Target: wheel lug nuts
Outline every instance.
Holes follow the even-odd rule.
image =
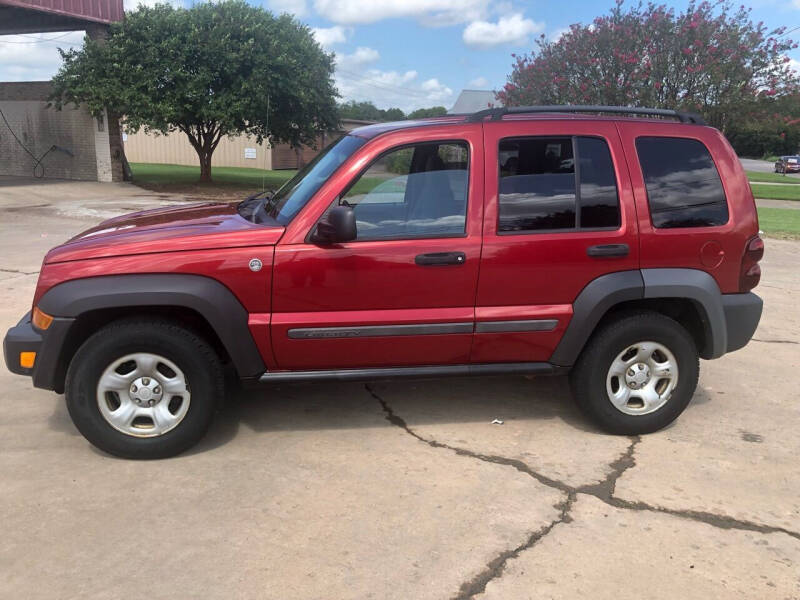
[[[142,377],[142,382],[145,386],[149,385],[150,381],[150,379],[146,377],[144,377],[143,379]]]
[[[153,390],[154,393],[157,394],[161,391],[159,386],[156,386]]]

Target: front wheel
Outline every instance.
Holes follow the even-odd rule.
[[[223,374],[217,355],[207,342],[191,331],[166,321],[134,320],[115,323],[105,327],[93,335],[79,348],[68,369],[65,395],[70,416],[78,429],[93,445],[113,455],[128,458],[163,458],[175,455],[196,444],[206,432],[214,413],[216,402],[223,396]]]
[[[644,311],[622,316],[606,325],[590,340],[572,371],[570,379],[574,398],[583,412],[602,428],[612,433],[630,435],[648,433],[661,429],[676,419],[688,405],[695,391],[699,374],[699,361],[697,348],[689,333],[676,321],[659,313]]]

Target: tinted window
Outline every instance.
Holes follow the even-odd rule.
[[[468,149],[465,143],[423,143],[400,148],[382,155],[363,172],[339,202],[352,206],[356,215],[358,240],[403,239],[425,237],[444,237],[465,235],[468,182]]]
[[[341,164],[365,143],[365,139],[350,135],[346,135],[328,146],[275,193],[266,206],[267,214],[281,224],[286,225],[304,206]]]
[[[616,183],[612,160],[606,142],[602,139],[582,137],[533,137],[501,141],[498,154],[500,175],[499,190],[499,231],[503,232],[618,227],[620,222]],[[578,170],[574,162],[578,156]]]
[[[722,225],[728,221],[728,208],[724,192],[718,172],[706,147],[700,141],[681,138],[645,137],[636,140],[637,150],[646,186],[652,222],[657,228],[696,227]]]
[[[579,198],[580,208],[580,228],[602,228],[611,227],[618,228],[620,224],[620,213],[614,169],[609,149],[605,141],[598,138],[582,138],[577,138],[578,147],[580,192]]]

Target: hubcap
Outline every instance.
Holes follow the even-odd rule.
[[[136,353],[124,356],[114,361],[104,370],[99,379],[97,389],[97,401],[101,414],[113,428],[127,435],[138,437],[157,437],[175,428],[186,417],[190,402],[190,393],[187,379],[175,363],[159,355],[148,353]]]
[[[609,367],[606,384],[608,398],[617,409],[626,414],[633,415],[649,414],[658,410],[668,401],[678,382],[678,364],[674,356],[666,346],[653,341],[644,341],[629,346],[616,357]]]

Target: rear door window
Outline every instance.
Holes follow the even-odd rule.
[[[675,228],[717,226],[725,224],[728,220],[728,206],[719,174],[708,150],[700,141],[686,138],[641,137],[636,139],[636,147],[645,182],[652,223],[657,228]]]
[[[507,139],[500,142],[498,155],[500,176],[499,187],[499,217],[498,232],[503,233],[574,230],[579,229],[617,229],[620,225],[620,211],[613,163],[607,143],[600,137],[534,137]]]

